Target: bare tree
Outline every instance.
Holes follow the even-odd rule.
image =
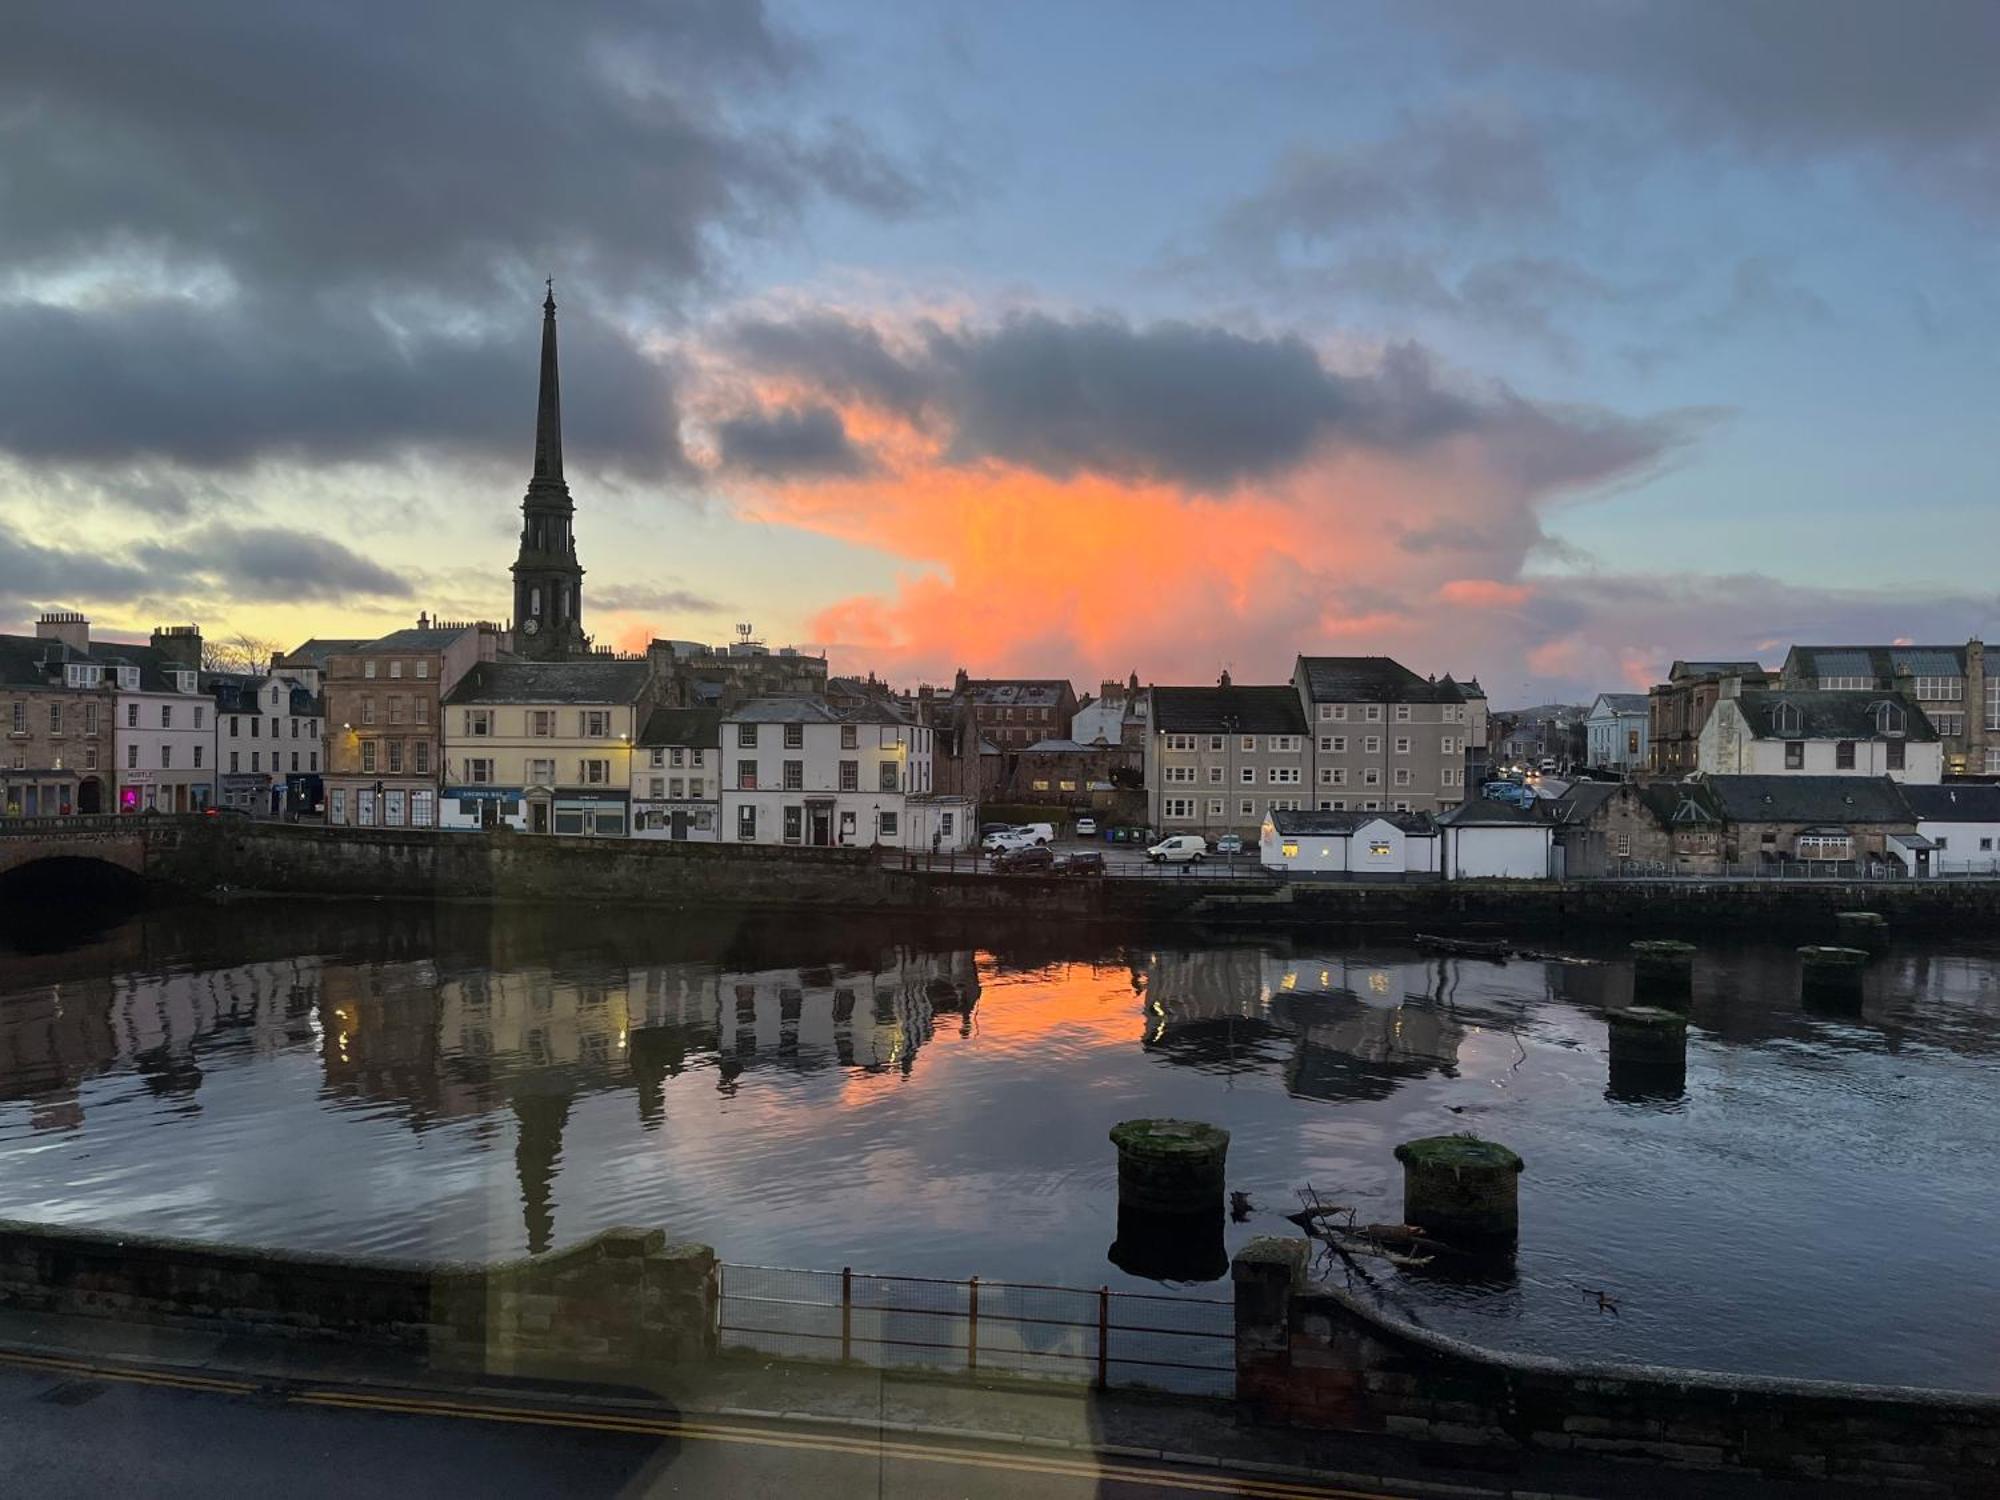
[[[255,674],[269,671],[272,659],[280,650],[274,642],[241,632],[230,638],[204,641],[201,666],[204,671],[240,674]]]

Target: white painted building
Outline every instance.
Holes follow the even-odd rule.
[[[867,705],[843,716],[815,697],[772,697],[752,700],[722,715],[719,734],[722,783],[720,836],[725,841],[813,847],[888,847],[919,851],[953,852],[970,848],[976,832],[970,800],[934,792],[933,731],[879,705]]]
[[[1937,784],[1942,778],[1943,750],[1937,732],[1921,709],[1900,693],[1867,690],[1739,689],[1727,682],[1697,741],[1697,769],[1709,775],[1788,774],[1888,777],[1900,783]]]
[[[1650,711],[1649,696],[1642,693],[1601,693],[1592,704],[1586,719],[1587,762],[1593,768],[1629,773],[1643,768],[1648,764]]]
[[[1265,868],[1298,878],[1399,881],[1409,879],[1436,879],[1439,873],[1439,836],[1435,822],[1427,815],[1371,812],[1305,811],[1274,809],[1267,815],[1260,833],[1259,857]]]
[[[632,837],[643,839],[712,842],[720,837],[721,822],[720,709],[654,708],[641,729],[631,761]]]
[[[1933,875],[2000,874],[2000,784],[1955,783],[1938,785],[1905,785],[1900,792],[1916,818],[1916,833],[1931,842],[1929,872]]]
[[[215,801],[216,780],[214,702],[199,689],[199,636],[194,636],[191,660],[162,655],[156,648],[103,646],[108,681],[115,673],[113,808],[123,813],[201,811]]]
[[[217,803],[237,807],[258,816],[275,816],[283,811],[287,777],[322,775],[322,700],[292,675],[274,672],[258,674],[201,673],[200,687],[214,702]]]
[[[1534,811],[1482,798],[1474,800],[1439,817],[1442,845],[1443,874],[1447,880],[1484,879],[1546,879],[1551,877],[1554,823]]]

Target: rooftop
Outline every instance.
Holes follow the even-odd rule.
[[[1442,679],[1425,679],[1387,656],[1331,657],[1300,655],[1297,670],[1303,673],[1307,694],[1316,702],[1462,703],[1471,696],[1448,676]]]
[[[1215,732],[1261,734],[1306,734],[1307,724],[1295,687],[1288,685],[1232,685],[1228,687],[1151,687],[1153,707],[1152,726],[1156,733],[1187,732]]]
[[[774,696],[749,700],[726,712],[721,717],[730,722],[753,723],[844,723],[844,717],[818,698],[802,696]]]
[[[1387,823],[1414,837],[1435,837],[1437,828],[1427,814],[1372,811],[1321,811],[1272,809],[1267,816],[1275,831],[1281,835],[1316,836],[1347,836],[1370,824]]]
[[[1899,786],[1887,777],[1776,775],[1705,776],[1699,783],[1684,784],[1699,787],[1699,795],[1729,822],[1847,823],[1908,823],[1913,816]]]
[[[1073,690],[1067,679],[969,679],[965,686],[965,695],[972,703],[984,705],[1056,706],[1065,694]]]
[[[635,742],[642,746],[673,746],[712,748],[719,746],[721,711],[715,709],[695,708],[686,709],[656,708],[647,718]]]
[[[1437,821],[1441,824],[1456,827],[1479,826],[1536,825],[1548,826],[1551,817],[1535,808],[1523,808],[1511,802],[1502,802],[1484,798],[1471,798],[1458,807],[1440,815]]]
[[[1850,646],[1793,646],[1787,656],[1786,669],[1794,675],[1815,678],[1843,678],[1866,677],[1886,685],[1898,676],[1964,676],[1966,671],[1966,649],[1964,645],[1908,645],[1886,644]]]
[[[1743,691],[1736,700],[1751,736],[1762,739],[1864,740],[1883,736],[1880,711],[1885,704],[1902,710],[1901,739],[1918,742],[1936,741],[1938,735],[1921,709],[1902,695],[1869,689],[1847,690],[1793,690],[1759,689]]]
[[[1649,710],[1649,695],[1642,693],[1605,693],[1599,695],[1592,705],[1593,714],[1601,707],[1614,714],[1646,714]]]
[[[651,679],[651,669],[644,660],[584,659],[566,662],[495,661],[478,663],[460,679],[444,701],[453,705],[485,703],[626,704],[639,698]]]
[[[1934,785],[1903,785],[1900,789],[1904,801],[1918,817],[1926,820],[2000,823],[2000,785],[1965,783]]]

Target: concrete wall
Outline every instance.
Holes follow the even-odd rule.
[[[660,1230],[614,1228],[551,1255],[484,1265],[422,1260],[377,1260],[215,1245],[137,1235],[0,1221],[0,1306],[194,1328],[353,1340],[423,1351],[435,1367],[498,1373],[637,1379],[668,1366],[704,1358],[714,1351],[717,1274],[714,1252],[706,1246],[669,1242]]]
[[[1542,879],[1550,877],[1550,852],[1552,832],[1550,825],[1460,826],[1446,824],[1441,831],[1445,852],[1445,878],[1452,880],[1481,879]]]
[[[1238,1396],[1254,1417],[1266,1422],[1400,1437],[1462,1449],[1573,1452],[1629,1457],[1677,1466],[1964,1496],[2000,1493],[2000,1397],[1736,1376],[1651,1367],[1594,1365],[1495,1352],[1390,1320],[1343,1291],[1305,1281],[1306,1241],[1262,1239],[1245,1248],[1233,1265]]]

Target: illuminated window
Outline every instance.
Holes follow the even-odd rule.
[[[1388,841],[1381,839],[1372,839],[1369,845],[1369,854],[1373,857],[1387,857],[1391,852],[1391,846]]]
[[[1293,859],[1297,857],[1299,850],[1299,845],[1295,842],[1286,842],[1281,847],[1282,856],[1287,859]]]

